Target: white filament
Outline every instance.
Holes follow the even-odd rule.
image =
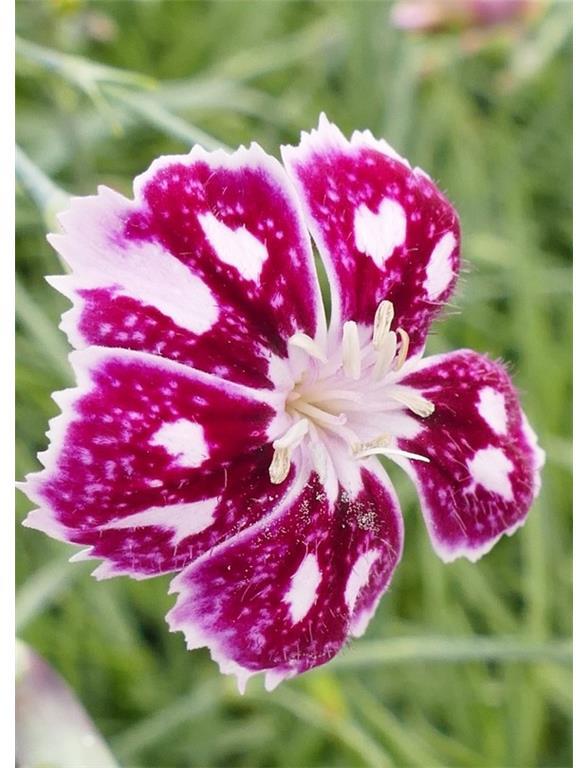
[[[430,459],[421,455],[399,449],[386,446],[376,447],[368,449],[359,453],[354,454],[356,458],[361,459],[373,455],[379,454],[392,457],[399,456],[428,463],[430,462]]]
[[[376,360],[373,370],[373,378],[377,381],[381,380],[388,371],[393,360],[396,354],[397,344],[397,337],[395,332],[389,332],[382,340],[378,349]]]
[[[361,372],[361,352],[358,329],[356,323],[352,321],[348,321],[343,325],[342,354],[343,368],[346,375],[356,381],[360,378]]]
[[[326,363],[328,359],[325,353],[313,339],[305,333],[300,332],[295,334],[288,340],[288,344],[299,348],[303,350],[312,357],[324,363]]]
[[[292,449],[300,443],[308,431],[309,427],[309,423],[307,419],[302,419],[292,425],[284,435],[273,443],[273,448],[284,449]]]

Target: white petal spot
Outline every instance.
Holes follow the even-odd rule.
[[[77,276],[60,276],[55,283],[59,290],[66,293],[74,302],[73,312],[79,312],[79,290],[107,287],[116,295],[127,296],[144,305],[155,307],[179,326],[200,335],[209,330],[217,321],[219,313],[218,305],[208,286],[185,264],[160,245],[153,242],[140,242],[126,239],[122,229],[128,216],[128,200],[108,189],[101,188],[96,198],[72,198],[72,207],[60,218],[68,234],[49,235],[49,240],[67,262]],[[76,315],[68,315],[71,319],[67,326],[68,334],[79,340],[73,322]],[[109,323],[101,323],[100,330],[104,335],[112,331]]]
[[[103,526],[104,529],[123,529],[151,526],[166,528],[174,531],[174,535],[170,543],[174,546],[189,536],[197,534],[209,527],[214,522],[214,514],[218,501],[217,497],[197,502],[170,505],[163,507],[152,507]]]
[[[103,258],[104,251],[100,251],[100,259],[96,258],[96,266],[91,266],[84,272],[80,287],[95,287],[113,282],[112,290],[117,295],[128,296],[147,306],[153,306],[179,326],[200,334],[209,330],[218,319],[218,306],[207,285],[186,266],[160,246],[153,243],[133,244],[124,250],[111,247],[112,255]],[[107,323],[101,325],[101,330],[106,332]],[[122,342],[128,337],[124,334]]]
[[[233,230],[210,213],[197,216],[207,238],[221,261],[236,268],[244,279],[258,281],[264,264],[268,257],[268,252],[265,246],[243,226]]]
[[[288,603],[290,607],[290,612],[293,622],[296,623],[305,617],[316,599],[317,589],[321,579],[321,575],[316,557],[312,554],[308,554],[304,559],[292,578],[290,587],[283,600]]]
[[[380,204],[377,213],[373,213],[365,204],[361,204],[355,212],[354,223],[355,242],[357,250],[370,256],[378,267],[382,268],[385,262],[392,254],[395,248],[403,244],[406,237],[406,216],[403,207],[397,202],[386,197]]]
[[[358,595],[362,588],[368,584],[369,580],[370,571],[373,564],[379,557],[379,550],[369,550],[359,556],[354,565],[348,578],[345,590],[345,601],[350,613],[353,612]]]
[[[499,448],[489,447],[476,452],[473,459],[467,461],[468,467],[472,477],[474,485],[479,484],[486,490],[500,495],[507,501],[513,501],[513,491],[508,475],[514,468],[513,464]]]
[[[427,266],[424,286],[429,298],[433,300],[439,297],[448,287],[453,277],[453,266],[451,260],[451,256],[456,245],[456,240],[453,232],[447,232],[437,243],[434,248]]]
[[[490,387],[484,387],[480,392],[477,408],[480,415],[496,434],[504,436],[507,432],[507,417],[506,406],[504,397],[501,393]]]
[[[180,419],[176,422],[165,424],[154,434],[150,441],[152,445],[162,446],[170,455],[174,456],[178,465],[185,467],[198,467],[209,457],[208,448],[204,435],[204,430],[200,424],[184,419]]]

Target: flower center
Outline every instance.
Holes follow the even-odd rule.
[[[390,301],[382,301],[376,311],[371,335],[352,321],[344,323],[341,344],[330,355],[306,334],[298,333],[289,339],[289,347],[303,352],[304,366],[286,400],[286,411],[293,421],[287,431],[273,443],[274,453],[269,469],[271,482],[279,485],[288,475],[293,451],[303,442],[307,442],[315,469],[322,480],[326,474],[330,451],[342,446],[351,458],[360,459],[377,454],[392,456],[399,455],[415,460],[428,461],[426,457],[404,451],[395,446],[392,432],[379,432],[373,428],[374,416],[405,410],[424,418],[434,413],[434,405],[412,388],[398,383],[408,354],[410,339],[404,328],[391,329],[395,309]]]

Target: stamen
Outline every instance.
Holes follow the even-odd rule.
[[[356,455],[355,458],[359,459],[367,457],[367,456],[380,454],[392,457],[399,456],[428,463],[430,462],[429,458],[403,450],[384,446],[385,447],[376,447],[368,449]]]
[[[397,331],[398,335],[401,337],[400,348],[396,359],[394,363],[393,369],[396,371],[400,370],[406,361],[408,353],[409,345],[410,341],[408,333],[402,328],[398,328]]]
[[[397,342],[396,332],[390,331],[384,338],[378,350],[376,360],[373,369],[373,378],[377,381],[381,379],[387,372],[396,354]]]
[[[391,330],[395,314],[393,302],[382,300],[374,313],[374,324],[371,344],[361,345],[360,332],[356,322],[348,321],[343,324],[341,349],[328,358],[325,350],[306,333],[296,333],[287,342],[294,348],[299,348],[308,355],[303,371],[286,397],[286,412],[293,417],[292,423],[282,436],[273,442],[274,451],[269,470],[270,481],[275,484],[283,482],[289,474],[294,450],[304,441],[313,467],[321,482],[325,482],[334,459],[331,453],[331,440],[346,446],[352,457],[359,460],[378,455],[428,462],[428,457],[397,448],[395,434],[378,434],[364,441],[357,433],[355,425],[370,425],[368,414],[386,414],[404,408],[425,419],[435,411],[435,404],[412,388],[395,382],[400,377],[390,372],[400,370],[407,360],[410,342],[408,333],[402,328]]]
[[[288,343],[291,345],[301,349],[314,358],[325,364],[327,361],[327,357],[325,353],[313,339],[305,333],[299,332],[289,338]]]
[[[302,440],[307,433],[309,428],[309,423],[307,419],[301,419],[292,425],[282,437],[276,440],[272,444],[274,448],[279,450],[282,449],[292,450],[299,445]]]
[[[357,324],[353,321],[346,321],[343,326],[342,355],[343,367],[346,375],[355,380],[358,380],[361,374],[361,351]]]
[[[399,386],[395,386],[390,392],[391,397],[407,407],[410,410],[417,415],[425,418],[431,415],[435,409],[434,403],[423,397],[415,391],[408,387]]]
[[[384,342],[390,329],[394,316],[394,307],[391,301],[385,300],[379,304],[375,314],[374,321],[373,338],[372,343],[375,349],[378,349]]]
[[[273,442],[274,454],[269,469],[270,481],[274,484],[280,484],[288,475],[291,463],[291,453],[303,440],[309,429],[309,423],[307,419],[300,419],[291,426],[283,436]]]

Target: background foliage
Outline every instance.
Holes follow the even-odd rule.
[[[20,636],[45,656],[74,688],[123,765],[156,768],[192,766],[566,766],[571,764],[570,731],[571,682],[565,642],[571,631],[570,263],[571,259],[571,5],[555,2],[531,25],[485,37],[471,30],[416,37],[393,29],[388,2],[265,2],[22,0],[16,4],[19,35],[57,53],[21,46],[17,61],[18,140],[32,161],[69,193],[89,194],[102,182],[128,194],[132,178],[160,154],[185,151],[193,141],[234,146],[256,140],[272,153],[315,124],[322,109],[347,132],[367,126],[436,178],[460,211],[467,268],[458,296],[429,343],[429,352],[468,346],[509,360],[527,412],[548,454],[543,490],[525,528],[475,565],[463,561],[445,567],[432,552],[411,487],[391,468],[403,502],[407,533],[404,560],[365,637],[343,653],[340,660],[265,695],[255,680],[244,697],[237,696],[233,680],[221,677],[205,651],[186,653],[181,635],[168,633],[163,617],[172,604],[166,577],[145,583],[122,579],[95,583],[86,564],[67,563],[72,550],[18,525],[30,506],[20,494],[17,503],[17,614]],[[19,185],[17,205],[17,420],[17,477],[37,467],[36,452],[44,449],[46,422],[57,410],[49,394],[71,383],[65,339],[56,326],[67,303],[42,280],[61,268],[44,238],[51,210],[42,213]],[[117,69],[104,71],[88,65],[89,60]]]

